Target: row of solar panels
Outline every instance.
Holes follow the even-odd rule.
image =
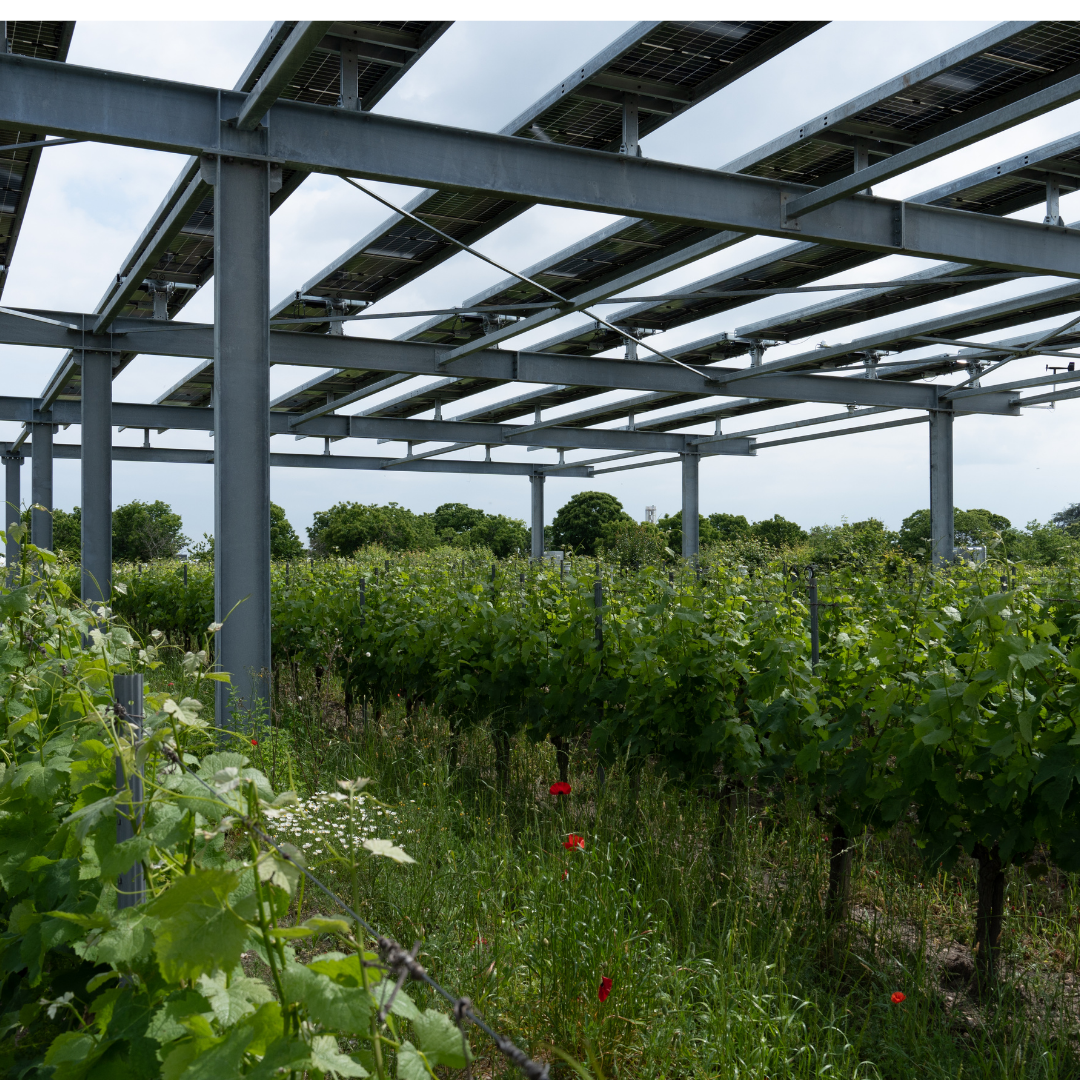
[[[940,134],[1075,73],[1080,29],[1074,22],[1005,23],[726,165],[726,170],[822,185],[853,171],[856,150],[873,161]],[[627,94],[637,105],[642,136],[807,35],[822,24],[779,22],[640,23],[503,129],[503,133],[607,150],[619,149]],[[457,250],[427,229],[396,216],[352,248],[276,310],[310,315],[355,308],[385,297]],[[674,261],[743,239],[669,224],[626,219],[529,269],[529,275],[573,298],[616,279],[643,281]],[[747,297],[688,297],[625,309],[614,320],[638,334],[666,330],[750,302],[751,290],[802,285],[874,259],[866,253],[821,245],[796,244],[684,289],[748,293]],[[788,340],[984,287],[970,267],[954,267],[947,283],[914,280],[816,306],[677,350],[696,362],[711,362],[746,351],[748,339]],[[445,23],[339,24],[302,67],[285,96],[331,105],[340,80],[340,40],[361,35],[371,64],[362,68],[357,91],[365,106],[445,29]],[[1043,200],[1047,174],[1059,176],[1063,192],[1080,185],[1080,140],[1065,140],[922,196],[926,202],[1003,215]],[[527,207],[478,195],[424,192],[409,208],[465,242],[475,241]],[[152,274],[159,282],[198,287],[212,274],[213,197],[210,190]],[[299,414],[333,396],[386,384],[383,373],[341,370],[315,380],[273,403],[276,408]],[[369,412],[375,415],[415,415],[496,385],[478,380],[452,379],[414,391]],[[466,415],[499,420],[593,396],[591,388],[548,386]],[[407,337],[453,345],[482,338],[500,318],[458,316],[433,320]],[[547,341],[542,348],[588,356],[618,346],[619,336],[591,322]],[[205,365],[160,399],[174,404],[207,405],[212,384],[212,366]],[[541,292],[513,279],[467,302],[475,308],[544,300]],[[292,27],[277,24],[238,86],[253,85]],[[153,316],[153,291],[135,291],[125,315]],[[194,291],[174,287],[168,302],[171,317]],[[78,396],[77,374],[62,386],[62,396]],[[287,176],[278,202],[298,185]]]

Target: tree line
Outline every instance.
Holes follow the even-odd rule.
[[[317,513],[307,531],[309,544],[306,549],[281,506],[271,503],[271,557],[279,560],[306,555],[347,557],[373,544],[389,551],[430,551],[443,546],[487,550],[500,559],[531,550],[531,531],[524,521],[455,502],[442,504],[432,513],[416,513],[394,502],[382,505],[345,501]],[[931,546],[930,510],[920,508],[906,517],[895,532],[874,518],[806,529],[778,514],[751,523],[745,515],[720,512],[699,516],[699,546],[705,551],[714,550],[748,564],[762,564],[779,556],[827,566],[857,558],[879,558],[891,552],[917,557],[928,554]],[[682,511],[664,516],[655,524],[636,521],[612,494],[590,491],[576,494],[562,506],[545,530],[545,547],[588,556],[603,554],[625,564],[657,564],[677,558],[682,551]],[[1057,512],[1046,524],[1034,520],[1021,529],[1000,513],[978,508],[954,510],[955,542],[961,552],[998,547],[1010,559],[1050,566],[1080,554],[1080,502]],[[133,500],[113,511],[113,559],[117,562],[144,562],[178,557],[186,548],[193,559],[206,560],[213,557],[213,537],[206,534],[193,544],[183,532],[182,518],[166,502]],[[81,514],[79,507],[53,511],[54,551],[78,559],[80,547]],[[21,516],[29,524],[29,508]]]

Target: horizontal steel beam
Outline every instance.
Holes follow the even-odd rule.
[[[371,438],[414,443],[433,442],[462,442],[491,445],[525,445],[571,449],[636,450],[651,452],[684,452],[689,436],[648,431],[636,432],[590,428],[549,428],[533,431],[526,426],[411,419],[349,416],[323,416],[304,424],[304,434],[327,438]],[[166,428],[180,430],[214,431],[214,409],[116,402],[112,407],[113,424],[128,428]],[[0,419],[30,422],[46,414],[35,412],[33,399],[0,397]],[[56,401],[47,415],[56,424],[77,425],[81,422],[81,408],[78,402]],[[271,413],[270,434],[290,434],[294,430],[286,414]],[[725,444],[711,451],[735,455],[748,454],[748,443],[743,440]]]
[[[1080,277],[1080,232],[873,197],[851,196],[801,216],[794,231],[784,211],[785,202],[815,190],[807,186],[517,138],[294,102],[276,102],[256,131],[239,131],[233,124],[247,97],[243,93],[0,54],[0,120],[38,132],[186,154],[221,154],[275,162],[287,167],[362,177],[427,188],[487,192],[501,197],[612,213],[835,244],[885,253],[896,253]]]
[[[761,442],[757,444],[759,448],[768,448],[826,439],[834,437],[857,434],[925,423],[929,421],[929,413],[927,415],[832,431]]]
[[[743,372],[706,367],[702,372],[670,364],[537,353],[491,350],[462,358],[455,366],[456,375],[497,381],[597,386],[602,388],[728,396],[748,396],[784,400],[879,406],[925,410],[937,408],[938,388],[924,384],[787,373],[743,377]],[[118,319],[111,333],[94,338],[72,327],[94,316],[59,312],[34,312],[30,319],[0,311],[0,343],[64,348],[210,358],[213,353],[213,328],[207,325],[170,323],[147,327],[135,325],[139,320]],[[441,375],[440,363],[446,347],[427,343],[270,331],[270,363],[377,372],[396,372],[414,375]],[[957,407],[963,410],[999,414],[1015,413],[1008,394],[987,394]],[[167,427],[181,424],[116,420],[117,425]],[[334,418],[322,417],[305,425],[304,434],[322,435],[314,424]],[[168,406],[177,417],[194,410]],[[448,442],[466,441],[461,433],[447,437]],[[476,441],[500,442],[495,438]]]
[[[409,471],[448,474],[458,473],[502,476],[529,476],[537,471],[537,467],[526,463],[443,459],[436,461],[379,457],[314,454],[270,453],[270,467],[379,471],[392,465]],[[129,446],[113,446],[112,454],[113,461],[184,464],[214,464],[214,452],[210,450]],[[80,460],[81,445],[53,443],[53,458]],[[587,466],[569,466],[555,475],[577,478],[591,478],[594,470]],[[19,451],[27,458],[32,458],[32,442],[23,444]]]

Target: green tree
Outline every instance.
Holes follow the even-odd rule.
[[[500,515],[484,515],[483,520],[463,534],[471,547],[483,546],[491,550],[493,554],[501,559],[518,552],[528,552],[530,545],[530,533],[523,521]]]
[[[578,554],[595,555],[604,525],[619,521],[633,522],[631,517],[624,512],[621,502],[610,494],[601,492],[582,492],[572,497],[557,513],[553,523],[553,542],[558,548],[571,549]]]
[[[419,516],[393,501],[386,506],[361,504],[354,502],[341,502],[327,510],[315,513],[313,525],[307,529],[312,550],[323,555],[349,556],[364,546],[378,544],[391,551],[423,550],[430,549],[436,542],[435,529],[430,515]]]
[[[272,559],[287,559],[302,556],[304,549],[301,541],[288,519],[284,509],[276,504],[270,503],[270,550]]]
[[[776,513],[771,519],[766,519],[754,523],[751,529],[752,533],[771,546],[778,549],[795,545],[807,539],[807,534],[798,524],[784,518]]]
[[[1051,524],[1076,537],[1080,537],[1080,503],[1073,503],[1051,516]]]
[[[717,539],[722,542],[728,542],[744,538],[750,535],[751,526],[745,516],[718,512],[709,515],[708,520],[711,527],[717,535]]]
[[[448,538],[447,533],[459,534],[467,532],[481,524],[487,516],[484,511],[470,507],[466,504],[460,503],[446,503],[439,506],[434,512],[432,516],[435,529],[440,539]]]
[[[81,550],[81,509],[77,506],[69,512],[56,508],[52,512],[53,536],[53,551],[78,560]],[[27,507],[21,511],[21,521],[26,527],[31,527],[31,509]]]
[[[845,522],[838,526],[821,525],[810,528],[809,539],[812,560],[817,563],[830,564],[849,561],[853,558],[879,558],[897,543],[897,534],[887,529],[881,521],[871,518],[863,521],[852,523]]]
[[[112,516],[112,560],[121,562],[152,561],[159,558],[174,558],[189,541],[182,533],[182,519],[169,505],[160,500],[150,503],[135,500],[115,509]]]
[[[677,554],[681,554],[682,548],[682,510],[672,515],[664,515],[658,523],[658,528],[666,534],[667,546]],[[714,544],[721,538],[713,527],[709,519],[699,514],[699,546],[703,547]]]
[[[1008,542],[1018,540],[1020,535],[1012,529],[1010,520],[1003,516],[984,509],[962,510],[954,507],[954,530],[955,544],[959,547],[989,546],[999,534]],[[914,512],[903,520],[899,534],[899,546],[908,554],[915,555],[920,547],[929,553],[931,546],[931,522],[929,509],[922,509]]]

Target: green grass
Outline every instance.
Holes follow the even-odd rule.
[[[860,841],[854,864],[852,916],[844,926],[829,925],[822,912],[829,851],[823,826],[792,789],[746,793],[734,813],[712,793],[682,791],[646,768],[636,785],[616,767],[599,786],[593,759],[582,746],[571,752],[571,796],[555,800],[547,788],[558,777],[553,747],[516,740],[506,790],[496,788],[494,747],[483,728],[465,734],[454,748],[447,724],[422,708],[409,718],[396,702],[375,722],[347,728],[336,688],[303,671],[298,688],[284,675],[272,725],[257,730],[251,756],[278,789],[293,787],[305,798],[334,789],[337,778],[372,776],[371,791],[396,817],[369,810],[364,828],[400,843],[418,862],[411,867],[365,856],[357,880],[320,861],[329,839],[342,838],[340,815],[318,808],[304,837],[312,865],[343,897],[354,895],[365,918],[404,942],[421,941],[425,966],[451,991],[469,996],[489,1020],[536,1056],[552,1061],[551,1045],[596,1064],[607,1076],[781,1078],[1078,1078],[1077,1009],[1071,979],[1077,968],[1077,880],[1057,873],[1010,871],[1004,979],[992,995],[942,985],[939,961],[946,946],[970,944],[975,896],[972,869],[929,878],[904,832]],[[505,1072],[477,1035],[478,1076]],[[331,909],[309,890],[303,915]],[[170,665],[155,675],[155,689],[178,679]],[[562,846],[571,831],[585,837],[584,851]],[[614,982],[607,1002],[597,1000],[602,976]],[[571,1075],[557,1063],[552,1075]]]

